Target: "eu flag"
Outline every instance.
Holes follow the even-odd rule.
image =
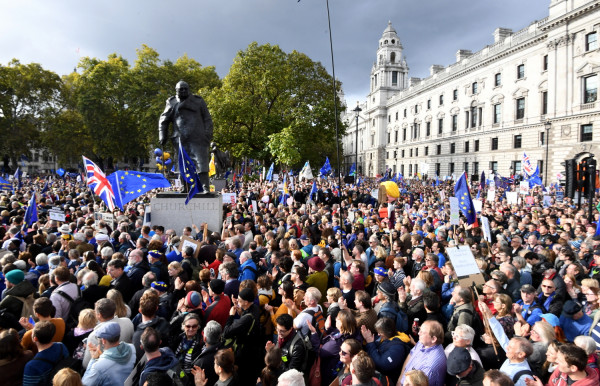
[[[195,194],[204,191],[200,185],[199,180],[194,163],[189,157],[186,152],[182,145],[180,139],[179,144],[179,154],[178,158],[179,168],[181,176],[188,185],[189,183],[189,192],[185,202],[186,206],[188,203]]]
[[[312,187],[309,196],[311,200],[314,200],[313,196],[317,193],[317,189],[316,180],[314,181],[313,182]]]
[[[12,190],[12,184],[4,179],[0,177],[0,190]]]
[[[272,163],[266,175],[265,180],[271,182],[273,178],[274,167],[274,163]]]
[[[37,205],[35,197],[35,192],[33,192],[24,216],[24,228],[30,226],[34,223],[38,221]]]
[[[122,211],[125,204],[137,198],[147,192],[156,188],[167,188],[171,186],[169,182],[162,174],[154,173],[148,173],[133,171],[122,171],[120,170],[113,173],[107,177],[108,180],[113,189],[115,197],[115,203]]]
[[[458,198],[460,210],[465,215],[468,224],[472,224],[476,222],[476,212],[474,208],[471,196],[466,177],[466,173],[463,172],[461,176],[458,180],[455,185],[454,192],[456,198]]]
[[[351,167],[348,175],[351,176],[355,176],[356,172],[356,165],[353,163]]]
[[[326,156],[326,160],[323,166],[320,170],[320,175],[323,176],[327,176],[332,171],[329,159]]]

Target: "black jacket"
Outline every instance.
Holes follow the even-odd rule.
[[[304,367],[306,362],[307,357],[307,353],[302,337],[300,333],[293,331],[294,335],[292,338],[285,342],[284,346],[280,348],[282,352],[282,360],[283,372],[291,369],[295,369],[301,372],[305,371]]]
[[[195,366],[198,366],[204,370],[208,385],[213,385],[218,381],[218,377],[214,369],[214,359],[215,355],[220,348],[219,344],[212,346],[204,346],[204,347],[194,363]]]

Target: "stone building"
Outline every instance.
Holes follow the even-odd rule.
[[[346,171],[357,160],[358,172],[367,176],[381,174],[388,168],[405,176],[413,176],[417,173],[443,177],[465,171],[470,175],[477,175],[484,171],[492,170],[504,176],[520,173],[524,152],[539,168],[542,178],[547,174],[548,182],[554,182],[558,173],[564,171],[563,161],[586,152],[597,154],[600,141],[600,106],[597,97],[600,57],[598,38],[600,27],[600,0],[550,0],[548,17],[516,32],[503,28],[495,29],[493,43],[476,52],[458,49],[455,63],[449,66],[431,65],[429,78],[408,78],[409,71],[398,35],[390,22],[381,37],[370,76],[370,91],[366,100],[359,104],[358,120],[355,106],[349,105],[344,117],[348,127],[343,143]]]

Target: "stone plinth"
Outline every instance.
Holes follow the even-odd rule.
[[[179,237],[184,227],[194,224],[200,228],[201,224],[207,222],[209,231],[221,232],[223,220],[222,212],[223,214],[222,198],[220,194],[197,194],[185,205],[187,195],[183,193],[159,193],[157,196],[151,199],[151,224],[164,226],[165,230],[170,229],[174,229]]]

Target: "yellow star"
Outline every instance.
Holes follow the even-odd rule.
[[[146,188],[146,185],[142,185],[142,188]]]
[[[138,174],[136,177],[140,178],[141,176]]]
[[[121,176],[122,181],[124,178],[124,176]]]
[[[128,175],[128,172],[126,170],[125,175]]]
[[[146,181],[145,177],[144,179],[141,180],[145,182],[146,182]]]
[[[137,192],[140,193],[141,191],[141,189],[138,189]]]

